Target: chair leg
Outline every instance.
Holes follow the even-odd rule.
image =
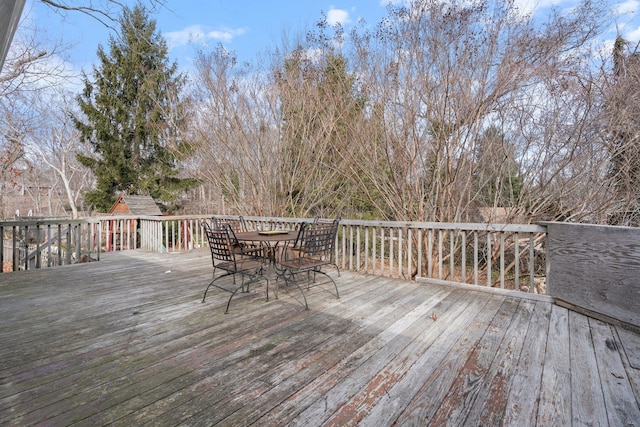
[[[335,263],[331,264],[336,268],[338,275],[338,277],[342,276],[340,274],[340,270],[337,264]]]
[[[231,301],[233,297],[240,288],[236,288],[232,293],[228,300],[224,314],[228,314],[229,309]]]
[[[229,272],[218,277],[213,279],[210,283],[205,290],[202,301],[203,304],[205,301],[208,290],[212,285],[221,289],[226,290],[226,289],[218,287],[217,285],[214,285],[214,282],[221,278],[231,275],[230,274]]]
[[[285,282],[288,284],[290,280],[298,289],[301,293],[303,297],[305,308],[305,310],[309,310],[309,308],[305,294],[303,290],[300,286],[295,279],[294,275],[291,271],[290,274],[290,278],[287,278],[287,276],[284,276]]]
[[[205,302],[207,293],[210,287],[213,286],[224,291],[232,293],[230,296],[226,306],[225,314],[227,314],[229,310],[230,304],[232,299],[239,290],[245,292],[244,274],[243,277],[241,286],[232,291],[223,287],[214,284],[217,280],[230,275],[233,275],[235,281],[235,274],[231,273],[227,273],[213,279],[210,283],[205,290],[202,301],[203,304]],[[264,277],[255,276],[251,276],[251,278],[246,284],[246,292],[249,292],[249,285],[255,281],[262,279],[267,280],[267,299],[268,297],[268,290],[269,282],[268,278]]]
[[[338,288],[336,283],[334,279],[327,273],[321,270],[314,270],[314,274],[317,273],[321,274],[329,278],[334,285],[336,292],[337,299],[339,299],[340,298]]]

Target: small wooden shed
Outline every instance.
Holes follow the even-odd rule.
[[[159,216],[163,214],[160,209],[151,196],[147,196],[120,195],[108,213],[111,215],[155,215]]]
[[[136,231],[140,225],[138,219],[132,217],[127,219],[105,221],[103,230],[107,251],[138,248],[140,244]],[[147,216],[161,216],[162,212],[151,196],[120,195],[109,211],[107,215],[118,216],[116,215]]]

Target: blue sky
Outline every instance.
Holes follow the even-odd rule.
[[[283,34],[290,38],[297,34],[303,34],[305,29],[311,28],[325,13],[330,23],[340,22],[346,27],[357,23],[358,19],[365,19],[368,24],[375,25],[386,13],[385,3],[378,0],[347,0],[343,1],[307,0],[167,0],[167,7],[152,15],[170,48],[170,55],[181,67],[187,66],[197,49],[207,49],[221,43],[229,50],[234,51],[241,60],[251,60],[266,49],[281,45]],[[69,13],[64,16],[53,12],[37,0],[28,0],[23,15],[28,15],[51,38],[63,37],[66,42],[74,45],[67,52],[71,61],[76,67],[85,68],[97,59],[95,54],[98,44],[108,47],[109,30],[92,19],[77,13]],[[125,4],[134,5],[135,1],[124,0]]]
[[[280,46],[284,35],[290,39],[310,28],[319,20],[324,12],[330,24],[341,23],[347,30],[362,19],[369,25],[375,25],[386,13],[386,6],[390,0],[167,0],[167,6],[153,15],[170,48],[170,56],[182,68],[188,68],[197,49],[209,49],[220,43],[237,54],[241,61],[252,60],[268,48]],[[99,43],[107,48],[109,30],[94,20],[78,13],[61,14],[53,12],[38,0],[28,0],[23,15],[34,21],[39,28],[41,36],[54,40],[61,39],[70,46],[66,53],[75,69],[89,71],[92,63],[96,61],[96,50]],[[640,40],[640,0],[615,1],[611,4],[618,15],[617,25],[624,37],[636,43]],[[550,5],[568,10],[577,0],[517,0],[521,7],[542,15]],[[609,35],[612,40],[615,36],[616,28],[612,27]],[[125,4],[134,5],[136,1],[124,0]],[[391,0],[398,3],[404,0]]]

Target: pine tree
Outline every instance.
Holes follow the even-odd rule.
[[[94,82],[85,76],[83,92],[77,97],[84,119],[74,118],[76,126],[81,133],[83,141],[92,145],[94,156],[78,155],[79,161],[93,170],[96,177],[96,187],[85,194],[85,204],[93,207],[99,211],[107,211],[120,193],[149,195],[167,205],[175,201],[182,192],[195,185],[195,180],[179,178],[179,171],[176,164],[186,152],[185,147],[179,137],[184,115],[186,103],[178,98],[185,81],[184,76],[177,73],[177,65],[169,63],[166,42],[156,30],[156,22],[150,19],[145,8],[138,5],[133,10],[125,8],[120,21],[120,38],[109,37],[109,55],[100,44],[97,51],[100,64],[93,69]]]

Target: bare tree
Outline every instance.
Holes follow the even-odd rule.
[[[216,50],[209,54],[200,54],[197,59],[197,75],[195,81],[195,98],[199,105],[189,137],[197,151],[197,163],[191,168],[199,173],[198,177],[211,183],[214,188],[214,199],[217,203],[217,210],[225,213],[250,212],[255,214],[276,215],[281,214],[284,208],[277,196],[277,182],[279,174],[279,131],[274,125],[275,121],[273,116],[277,102],[262,79],[262,74],[250,73],[237,63],[234,55],[226,51],[221,45]]]
[[[0,218],[4,218],[13,213],[6,212],[4,197],[9,188],[17,188],[19,176],[25,172],[20,162],[24,155],[24,149],[21,142],[20,130],[12,126],[11,128],[6,128],[4,137],[0,141]],[[11,125],[10,120],[5,120],[5,127],[7,124]]]
[[[71,77],[63,62],[58,58],[67,47],[60,43],[52,43],[38,39],[38,26],[27,27],[25,23],[19,28],[9,51],[4,65],[0,74],[0,102],[13,102],[11,97],[20,97],[22,92],[31,92],[35,90],[40,90],[60,84]]]
[[[553,12],[545,22],[520,13],[512,2],[481,0],[472,2],[423,0],[389,8],[389,16],[372,31],[358,27],[347,37],[340,27],[330,27],[321,22],[301,44],[275,51],[268,74],[251,74],[249,69],[239,70],[231,54],[222,50],[200,57],[197,87],[202,110],[194,125],[202,175],[219,190],[220,206],[229,211],[302,215],[345,213],[389,219],[456,222],[475,220],[478,208],[504,208],[508,214],[501,221],[575,220],[602,221],[611,206],[611,180],[606,177],[610,158],[609,141],[602,129],[604,100],[603,79],[594,64],[598,59],[591,50],[591,44],[607,23],[607,12],[600,3],[584,2],[569,15]]]
[[[349,71],[346,58],[325,45],[321,55],[313,56],[313,49],[296,49],[283,61],[283,65],[275,70],[273,77],[280,101],[279,112],[281,134],[282,156],[281,177],[282,193],[286,199],[289,213],[305,216],[338,216],[347,212],[357,199],[358,191],[347,174],[349,157],[346,153],[350,148],[354,123],[363,118],[365,99],[355,86],[355,78]],[[350,214],[360,214],[351,210]]]
[[[78,206],[81,194],[93,184],[93,176],[88,168],[83,167],[77,160],[76,154],[86,150],[86,145],[81,143],[79,134],[71,118],[75,110],[75,101],[72,94],[67,92],[59,92],[50,97],[34,102],[34,107],[40,114],[40,121],[39,125],[30,136],[27,147],[39,160],[43,164],[57,176],[63,187],[69,209],[73,218],[78,218]]]
[[[457,222],[471,219],[471,213],[481,200],[476,183],[484,160],[475,155],[488,127],[499,129],[504,138],[494,141],[501,145],[506,141],[513,147],[507,150],[515,156],[503,165],[519,165],[524,187],[517,200],[511,200],[513,216],[524,213],[539,218],[583,180],[576,168],[569,177],[567,165],[574,159],[577,149],[587,143],[585,128],[591,117],[570,106],[570,98],[589,96],[588,90],[576,90],[591,76],[582,77],[585,46],[603,24],[603,12],[587,1],[570,16],[552,15],[544,25],[518,13],[512,3],[486,1],[462,2],[419,1],[405,7],[391,8],[391,18],[379,26],[376,32],[354,37],[354,62],[371,98],[371,121],[353,134],[361,137],[353,142],[363,146],[349,164],[357,168],[353,177],[367,177],[367,185],[377,187],[376,195],[383,195],[393,218]],[[484,148],[489,151],[506,152],[499,146]],[[370,141],[378,141],[372,151]],[[572,118],[570,126],[563,119]],[[366,129],[377,130],[374,136]]]
[[[640,222],[640,66],[640,53],[637,45],[633,46],[618,35],[612,52],[613,66],[612,72],[607,74],[604,87],[606,103],[606,119],[607,139],[610,143],[608,148],[611,158],[609,177],[613,182],[613,192],[616,202],[610,213],[609,222],[613,224],[639,226]]]
[[[65,15],[70,12],[88,15],[100,23],[110,28],[115,28],[113,24],[117,24],[118,18],[121,14],[126,6],[122,1],[115,0],[38,0],[55,10],[58,14]],[[155,8],[166,7],[166,0],[149,0],[149,9],[154,10]]]
[[[21,27],[17,33],[0,76],[0,137],[0,166],[2,173],[0,185],[5,193],[8,188],[16,188],[32,168],[25,155],[25,139],[34,132],[38,125],[38,114],[33,107],[33,100],[39,98],[48,90],[66,81],[68,75],[63,64],[56,58],[62,49],[61,45],[45,45],[45,42],[37,39],[37,28]],[[3,215],[6,215],[4,200],[2,204]]]

